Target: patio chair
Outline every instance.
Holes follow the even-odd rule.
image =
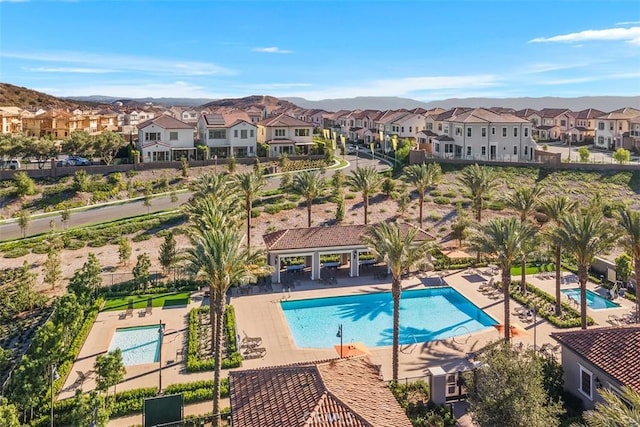
[[[79,382],[81,386],[87,378],[87,376],[83,371],[77,370],[76,372],[78,376],[78,382]]]
[[[266,352],[266,348],[262,347],[250,347],[246,349],[246,351],[242,354],[243,358],[248,359],[261,358],[265,356]]]
[[[249,337],[245,331],[243,329],[243,337],[240,344],[240,347],[255,347],[259,346],[262,342],[262,338],[260,337]]]
[[[481,290],[489,289],[493,289],[494,287],[494,278],[492,277],[488,280],[490,281],[485,282],[478,287],[478,290],[483,291]]]
[[[145,309],[145,314],[152,314],[152,312],[153,306],[151,305],[147,305]]]
[[[125,318],[131,316],[132,318],[133,314],[133,310],[134,311],[133,307],[130,307],[129,309],[128,307],[125,313]]]

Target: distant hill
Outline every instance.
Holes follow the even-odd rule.
[[[81,107],[91,107],[101,104],[97,102],[79,101],[75,101],[59,98],[40,92],[26,88],[6,83],[0,83],[0,105],[5,106],[16,106],[28,110],[36,111],[40,108],[49,107],[72,110]]]
[[[121,102],[125,105],[146,105],[150,104],[155,105],[172,106],[195,107],[211,102],[213,99],[203,98],[175,98],[165,97],[155,98],[151,97],[143,98],[126,98],[96,95],[92,95],[88,96],[81,96],[67,97],[66,99],[82,101],[112,103],[117,102]]]
[[[291,102],[271,96],[263,95],[253,95],[248,97],[238,98],[232,98],[216,100],[203,105],[202,106],[203,108],[214,107],[226,107],[247,108],[256,105],[265,106],[270,110],[277,108],[295,108],[297,105]]]
[[[407,98],[393,97],[363,97],[321,100],[317,101],[310,101],[303,98],[284,98],[303,108],[313,109],[317,108],[329,111],[364,109],[375,109],[379,110],[407,108],[412,109],[417,107],[428,108],[440,107],[446,109],[456,107],[496,107],[513,108],[517,110],[527,108],[539,109],[546,108],[567,108],[577,112],[587,108],[595,108],[606,112],[625,107],[640,108],[640,96],[594,96],[590,97],[562,98],[558,97],[544,97],[534,98],[530,97],[514,98],[455,98],[436,101],[422,102]]]

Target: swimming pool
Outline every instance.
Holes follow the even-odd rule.
[[[128,366],[157,362],[159,361],[161,344],[159,330],[160,325],[150,325],[137,327],[119,328],[115,331],[108,350],[109,352],[119,347],[122,351],[123,365]]]
[[[600,309],[612,308],[616,307],[620,307],[620,305],[607,299],[602,297],[593,291],[586,289],[587,305],[588,307],[595,310]],[[561,290],[561,292],[576,301],[580,302],[580,288],[573,288]]]
[[[343,325],[343,343],[361,342],[370,347],[393,345],[393,300],[390,292],[380,292],[367,294],[288,301],[280,303],[297,348],[329,348],[340,342],[336,337],[337,325]],[[400,344],[412,344],[418,342],[424,342],[464,335],[487,328],[498,323],[450,286],[415,290],[403,291],[400,304]]]

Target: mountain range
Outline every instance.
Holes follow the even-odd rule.
[[[124,98],[96,95],[59,98],[26,88],[0,82],[0,105],[13,106],[30,109],[53,106],[60,108],[76,108],[83,105],[109,104],[118,101],[124,104],[155,104],[173,106],[193,107],[234,105],[240,108],[253,104],[266,104],[285,107],[298,107],[312,109],[321,109],[329,111],[367,109],[382,110],[413,109],[419,107],[427,109],[438,107],[447,109],[455,107],[498,107],[520,109],[565,108],[575,111],[592,108],[607,112],[626,107],[640,108],[640,96],[594,96],[570,98],[554,97],[484,98],[454,98],[436,101],[424,102],[408,98],[394,97],[361,97],[317,100],[316,101],[293,97],[278,98],[264,95],[257,95],[235,99],[177,98]]]

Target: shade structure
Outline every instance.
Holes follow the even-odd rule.
[[[515,323],[510,326],[510,337],[514,338],[527,336],[531,335],[526,331],[526,329],[520,325],[516,323]],[[505,327],[503,324],[498,324],[493,326],[495,327],[501,335],[504,335],[504,331]]]
[[[341,345],[339,344],[334,346],[335,349],[339,356],[343,358],[361,356],[368,354],[368,350],[364,344],[360,342],[354,342],[350,343]]]

